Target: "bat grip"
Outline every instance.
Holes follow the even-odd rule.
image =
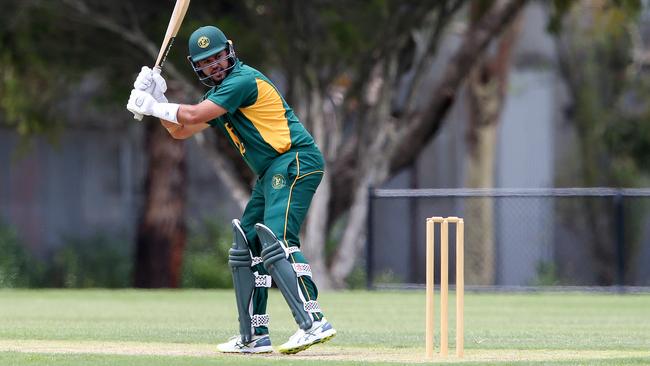
[[[156,73],[160,74],[162,70],[160,65],[155,65],[153,69],[153,72],[158,72]],[[134,119],[140,121],[143,119],[143,115],[138,113],[133,113],[134,115]]]

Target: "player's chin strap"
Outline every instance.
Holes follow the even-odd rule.
[[[313,322],[311,314],[320,311],[317,301],[306,301],[298,286],[298,277],[305,275],[311,276],[311,271],[308,264],[291,264],[288,260],[288,250],[296,251],[295,249],[285,248],[272,231],[264,225],[257,223],[255,228],[262,246],[262,258],[264,266],[271,275],[277,286],[280,290],[291,310],[296,322],[301,329],[307,330],[311,327]]]

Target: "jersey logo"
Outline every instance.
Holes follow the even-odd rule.
[[[230,123],[225,123],[225,127],[230,137],[234,144],[239,150],[240,154],[243,155],[246,151],[245,147],[236,134]]]
[[[272,181],[271,184],[274,189],[278,190],[284,188],[286,185],[286,180],[284,176],[280,174],[277,174],[272,177]]]

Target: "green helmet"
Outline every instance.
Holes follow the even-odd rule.
[[[203,67],[199,67],[197,62],[208,58],[217,54],[227,48],[229,52],[224,58],[215,62],[221,62],[226,59],[229,59],[229,67],[223,71],[228,72],[235,66],[236,60],[236,56],[232,44],[221,30],[213,26],[205,26],[198,29],[192,33],[189,39],[189,54],[188,59],[198,76],[200,81],[204,84],[211,87],[218,85],[221,82],[215,82],[212,77],[218,73],[209,74],[203,71],[213,65],[208,65]]]
[[[212,26],[204,26],[193,32],[189,39],[189,53],[191,58],[194,62],[199,61],[214,55],[226,48],[228,44],[228,40],[222,31],[216,27]]]

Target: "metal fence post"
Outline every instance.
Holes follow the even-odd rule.
[[[616,284],[619,286],[625,286],[625,229],[624,222],[625,224],[624,209],[624,196],[619,192],[614,196],[615,214],[615,220],[616,226],[615,230],[616,240]]]
[[[373,207],[373,193],[374,189],[372,186],[368,188],[368,201],[367,208],[366,231],[367,229],[366,238],[366,286],[368,290],[372,290],[374,285],[373,250],[373,225],[372,221]]]

